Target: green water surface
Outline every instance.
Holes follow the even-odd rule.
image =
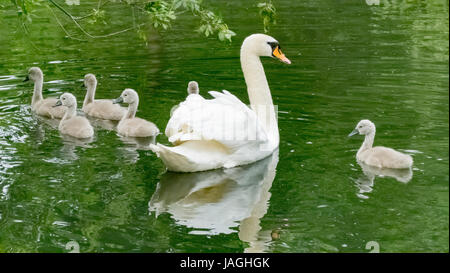
[[[148,46],[132,31],[103,39],[90,39],[84,42],[67,38],[48,10],[43,7],[29,26],[29,34],[22,29],[14,9],[5,4],[0,17],[0,252],[68,252],[67,242],[75,241],[81,252],[367,252],[366,244],[371,241],[378,243],[381,252],[449,252],[449,92],[448,1],[381,1],[382,5],[369,6],[363,1],[308,0],[300,1],[276,0],[277,24],[268,32],[279,41],[292,64],[287,65],[270,58],[262,59],[274,101],[279,111],[280,148],[273,156],[257,163],[232,169],[190,174],[168,173],[160,160],[142,143],[119,137],[107,124],[93,120],[96,135],[90,144],[61,136],[54,122],[37,117],[30,112],[32,84],[22,82],[29,67],[38,65],[44,72],[44,96],[58,96],[64,92],[72,92],[81,104],[86,91],[80,86],[85,73],[94,73],[99,81],[96,98],[117,98],[124,88],[133,88],[141,95],[138,116],[152,121],[163,131],[168,120],[171,107],[185,99],[188,80],[199,81],[201,94],[208,98],[206,91],[227,89],[247,103],[246,87],[239,62],[239,50],[242,40],[249,34],[264,31],[255,1],[204,1],[221,12],[224,19],[236,34],[232,43],[226,43],[194,33],[197,22],[189,15],[182,15],[168,31],[148,31]],[[394,148],[414,156],[413,172],[383,173],[357,164],[355,156],[363,137],[346,138],[358,121],[364,118],[372,120],[377,126],[375,144]],[[104,7],[111,22],[108,26],[87,26],[88,30],[97,34],[120,30],[132,24],[129,10],[114,8],[113,4]],[[168,145],[167,137],[160,134],[158,141]]]

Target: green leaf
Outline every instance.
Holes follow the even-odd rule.
[[[274,5],[273,5],[271,1],[267,2],[258,3],[257,6],[259,9],[259,13],[263,20],[264,31],[267,33],[269,31],[269,27],[272,25],[276,24],[276,18],[275,20],[276,14],[276,9]]]

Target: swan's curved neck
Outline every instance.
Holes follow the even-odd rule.
[[[373,132],[366,135],[365,134],[365,139],[363,143],[358,152],[359,153],[365,150],[371,149],[373,145],[375,134],[374,132]]]
[[[90,85],[87,87],[87,91],[83,104],[83,106],[87,104],[92,103],[94,100],[96,88],[96,84],[92,84],[94,85]]]
[[[36,80],[35,79],[34,88],[32,100],[32,106],[36,104],[38,102],[43,99],[42,93],[43,83],[43,78],[40,78]]]
[[[241,65],[247,87],[248,94],[252,110],[256,112],[258,119],[268,135],[269,139],[276,148],[279,143],[279,137],[277,117],[270,90],[262,64],[259,57],[246,48],[244,46],[241,50]]]
[[[123,119],[130,119],[135,117],[137,110],[139,101],[138,100],[134,102],[130,104],[129,104],[127,113],[128,114],[124,115]]]
[[[69,107],[66,107],[66,111],[62,119],[63,120],[69,119],[75,116],[76,116],[76,114],[77,104],[73,105]]]

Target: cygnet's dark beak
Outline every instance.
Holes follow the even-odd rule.
[[[359,133],[359,132],[356,128],[347,136],[350,137]]]
[[[113,100],[113,104],[122,103],[123,102],[123,98],[121,96],[118,98]]]
[[[25,79],[24,78],[23,82],[26,82],[30,80],[28,74]]]
[[[57,107],[62,105],[61,99],[60,101],[59,99],[53,107]]]

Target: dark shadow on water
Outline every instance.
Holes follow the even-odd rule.
[[[278,149],[271,156],[252,164],[228,169],[223,169],[193,173],[180,173],[166,172],[162,177],[149,203],[149,211],[157,216],[163,213],[169,213],[176,223],[194,229],[189,233],[206,235],[229,234],[235,232],[237,227],[240,240],[248,242],[250,246],[244,251],[249,252],[264,252],[271,238],[271,231],[261,231],[260,220],[266,213],[268,208],[271,194],[269,190],[275,177],[278,160]]]
[[[364,194],[372,192],[374,184],[375,177],[390,177],[395,179],[399,182],[407,184],[413,177],[413,173],[411,168],[405,169],[398,169],[380,168],[368,165],[361,162],[358,163],[362,169],[364,175],[355,180],[355,185],[359,188],[359,192],[357,196],[363,199],[368,199],[369,197]]]

